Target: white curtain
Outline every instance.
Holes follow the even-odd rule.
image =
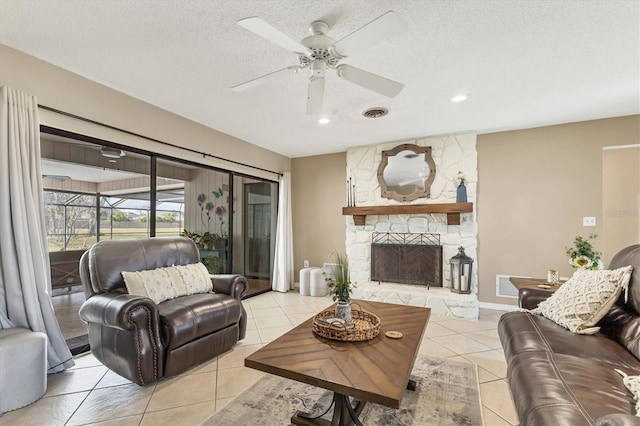
[[[275,253],[274,270],[272,282],[272,289],[281,292],[286,292],[293,288],[293,249],[292,226],[291,197],[291,176],[289,172],[284,172],[279,181],[279,194],[277,224],[275,248]]]
[[[40,147],[40,133],[37,102],[35,98],[17,90],[2,86],[0,90],[0,328],[21,327],[44,333],[48,336],[48,373],[58,372],[75,365],[56,319],[51,300],[51,282],[44,213]]]

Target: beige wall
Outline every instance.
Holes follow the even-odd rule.
[[[603,200],[602,147],[610,145],[637,144],[640,139],[640,116],[631,116],[515,131],[478,135],[477,141],[478,157],[478,216],[479,236],[478,241],[479,298],[481,302],[513,304],[515,300],[495,296],[495,275],[499,274],[544,277],[548,268],[558,269],[563,277],[569,276],[574,272],[567,262],[565,247],[571,246],[576,235],[586,236],[592,232],[601,236],[596,240],[596,249],[603,251]],[[582,216],[596,216],[597,227],[582,227]]]
[[[606,265],[618,249],[631,245],[640,243],[640,144],[633,147],[613,147],[603,150],[603,240]]]
[[[146,103],[21,52],[0,44],[0,85],[6,85],[36,96],[40,105],[44,105],[169,143],[277,172],[290,171],[290,159],[247,142],[199,124]],[[70,131],[201,163],[275,180],[274,175],[192,153],[176,148],[167,147],[144,139],[83,122],[40,109],[40,120],[42,124]]]
[[[292,159],[292,203],[295,281],[298,282],[299,271],[303,266],[303,260],[309,260],[311,266],[321,266],[325,262],[333,262],[331,254],[335,251],[345,254],[346,221],[342,213],[342,207],[346,205],[345,196],[346,174],[346,153],[333,154]]]

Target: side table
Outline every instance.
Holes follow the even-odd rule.
[[[548,283],[546,279],[528,278],[510,277],[509,279],[514,286],[518,289],[518,306],[527,309],[532,309],[536,307],[538,303],[546,299],[558,289],[561,285],[552,285]],[[541,285],[546,286],[551,286],[548,288],[540,287]],[[522,300],[526,300],[524,304]]]

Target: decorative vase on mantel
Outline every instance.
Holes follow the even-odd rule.
[[[459,184],[457,188],[456,197],[456,202],[459,203],[466,203],[467,201],[467,194],[466,187],[464,181],[464,179],[461,179]]]
[[[335,317],[344,320],[346,324],[350,324],[352,319],[352,311],[350,303],[347,301],[338,301],[335,308]]]

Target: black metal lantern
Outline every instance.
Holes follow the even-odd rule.
[[[466,255],[464,251],[464,247],[460,246],[458,250],[458,253],[450,259],[450,269],[452,288],[451,287],[452,292],[464,294],[469,294],[471,291],[471,283],[473,259]]]

